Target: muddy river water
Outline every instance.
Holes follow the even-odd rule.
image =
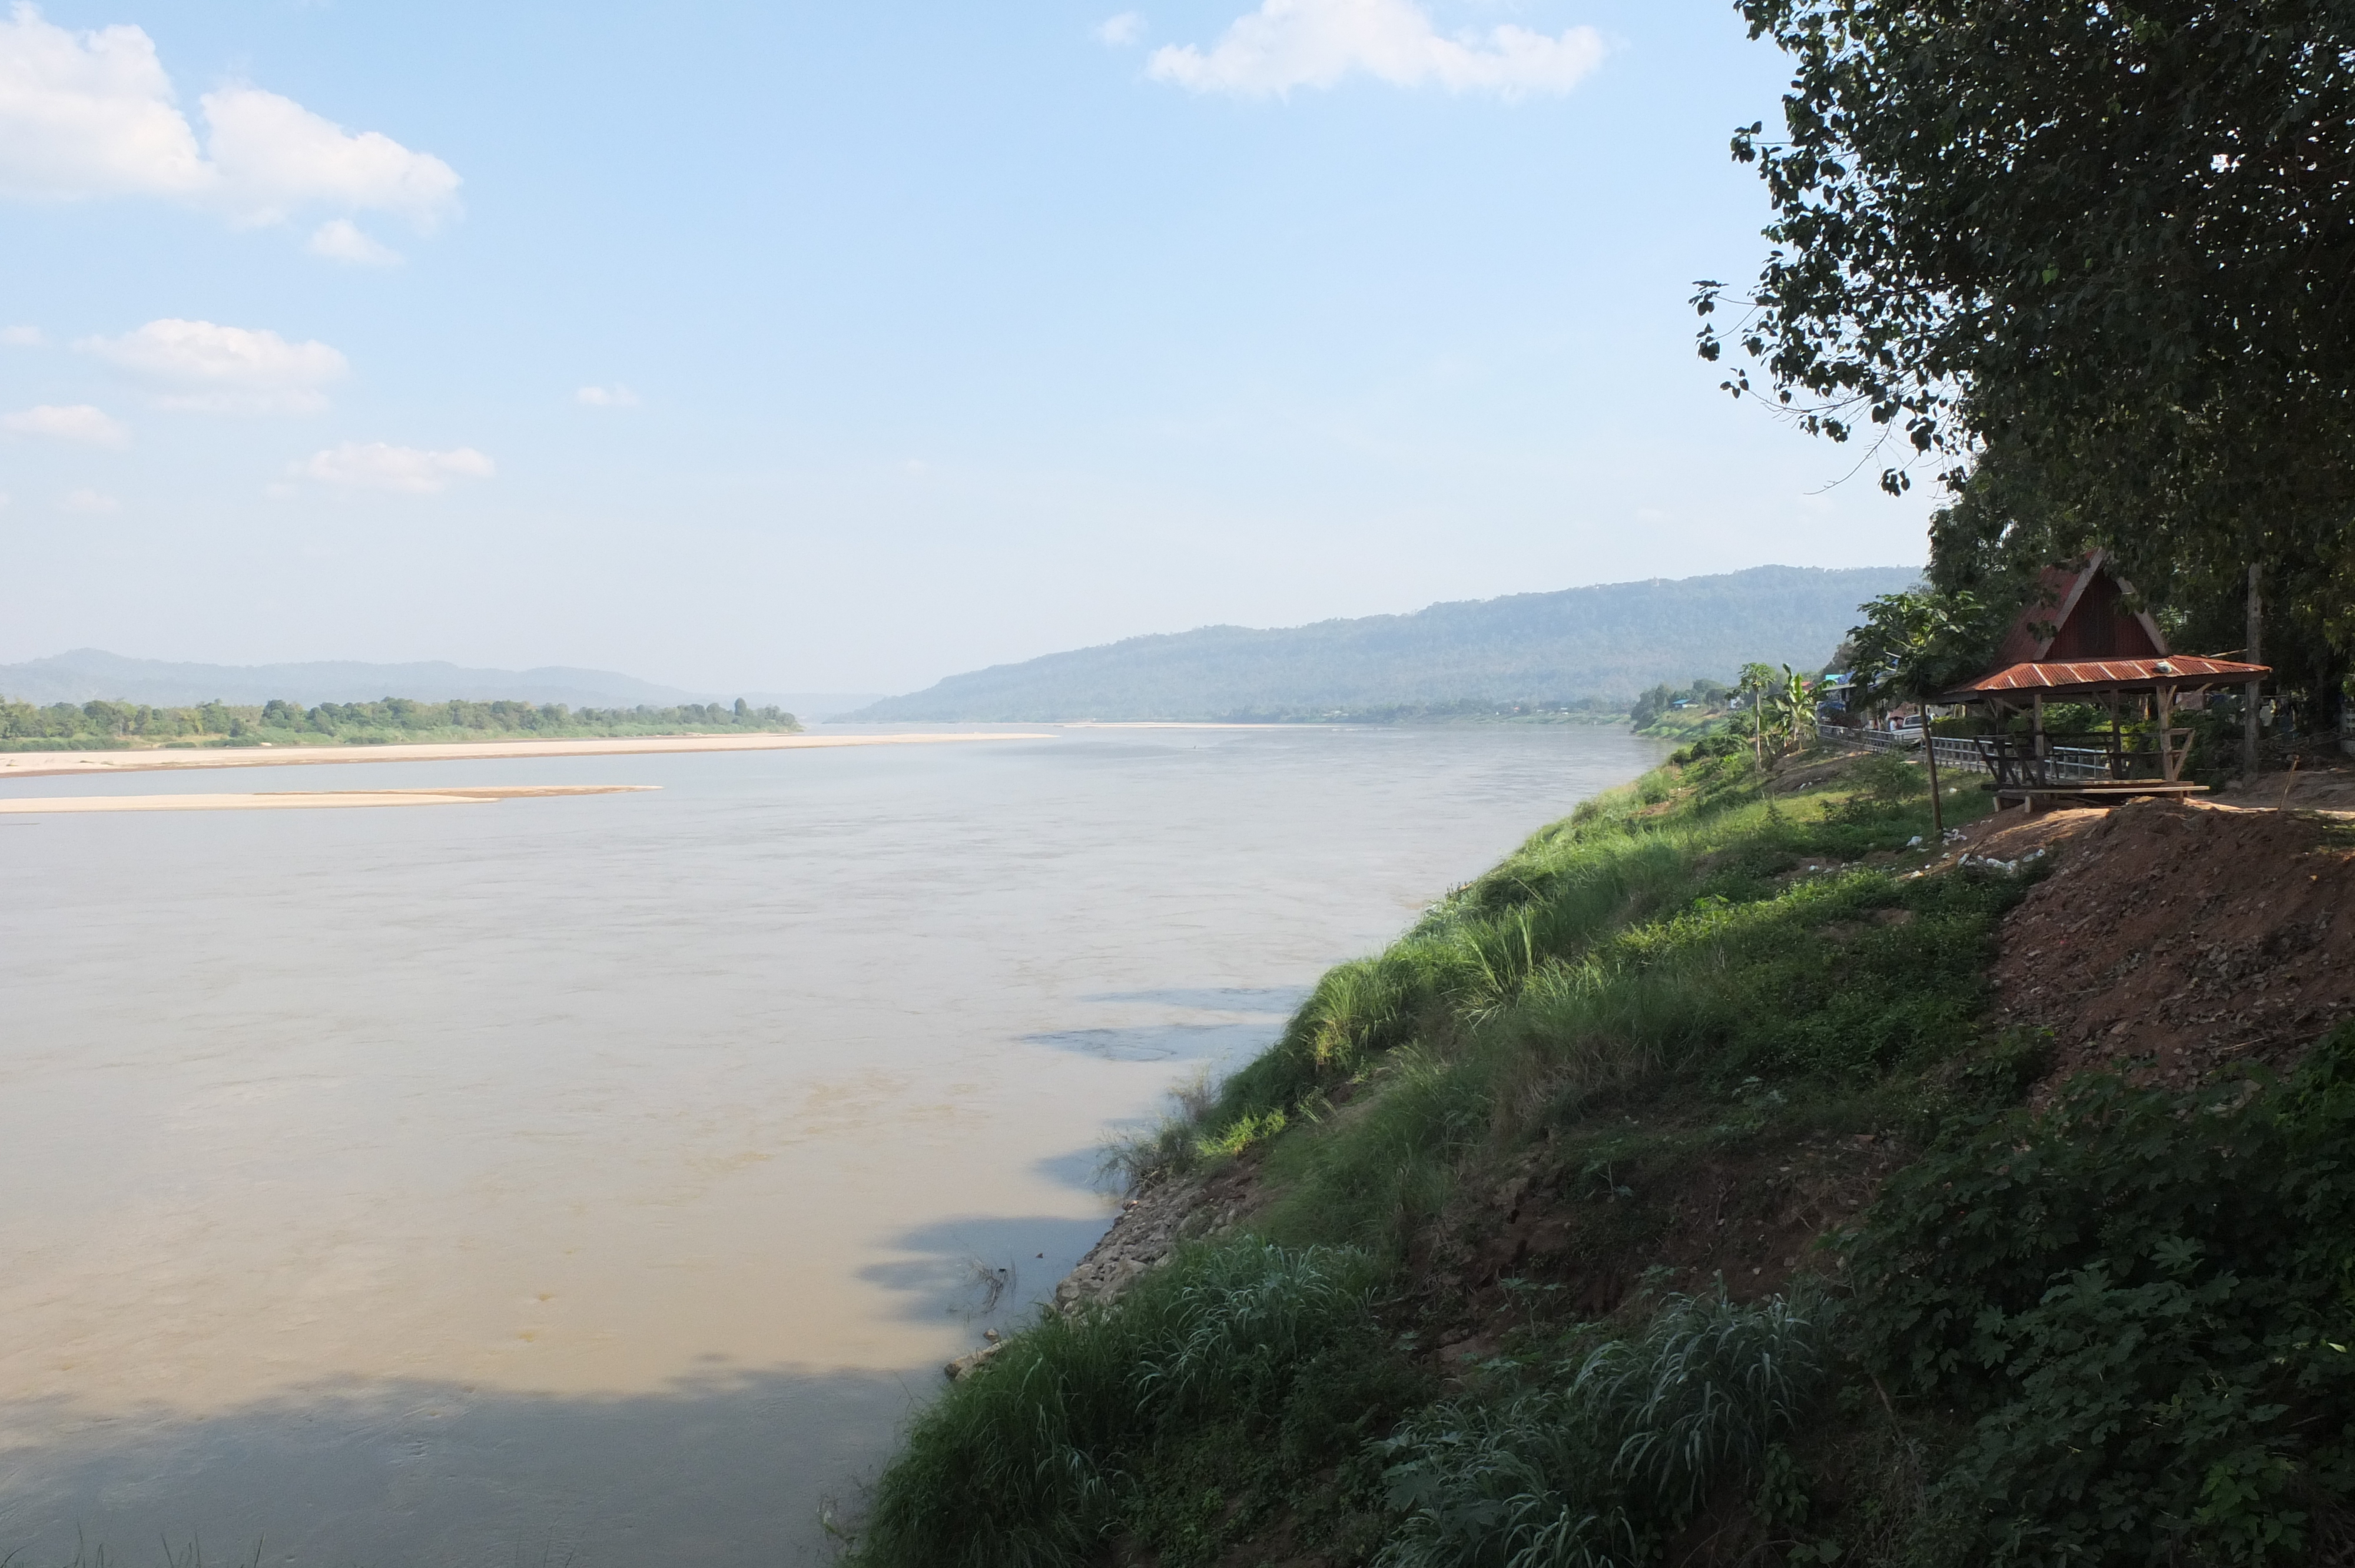
[[[973,746],[428,763],[6,781],[0,795],[556,784],[654,784],[659,790],[448,808],[0,817],[0,1554],[37,1568],[97,1551],[133,1564],[199,1542],[211,1561],[347,1564],[785,1563],[819,1559],[828,1499],[848,1506],[947,1359],[1030,1308],[1109,1223],[1092,1170],[1105,1132],[1152,1112],[1169,1084],[1262,1047],[1325,965],[1374,948],[1534,828],[1658,758],[1657,744],[1593,727],[1084,729]]]

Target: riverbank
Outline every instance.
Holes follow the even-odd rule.
[[[2333,1174],[2355,1134],[2355,995],[2336,917],[2355,903],[2355,843],[2334,818],[2157,801],[2062,819],[1985,816],[1985,795],[1958,787],[1938,841],[1916,771],[1885,758],[1814,759],[1763,776],[1729,743],[1710,744],[1541,832],[1379,956],[1329,972],[1271,1051],[1123,1154],[1139,1198],[1039,1323],[964,1373],[919,1421],[874,1494],[856,1555],[864,1563],[1419,1564],[2018,1561],[2023,1541],[2087,1563],[2291,1559],[2345,1532],[2355,1383],[2335,1337],[2355,1190]]]
[[[371,745],[329,747],[15,753],[0,755],[0,779],[48,776],[84,776],[164,770],[530,758],[591,757],[682,753],[818,749],[879,746],[921,746],[1054,738],[1047,732],[819,736],[790,733]]]

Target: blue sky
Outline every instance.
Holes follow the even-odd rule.
[[[1856,459],[1727,399],[1691,350],[1690,281],[1754,273],[1763,197],[1724,151],[1734,124],[1773,115],[1784,70],[1721,0],[1125,0],[1124,4],[442,5],[272,0],[52,2],[0,24],[0,524],[12,586],[0,662],[92,644],[138,655],[242,662],[324,657],[605,665],[702,690],[904,690],[959,670],[1142,632],[1413,609],[1430,601],[1762,565],[1918,561],[1929,498],[1884,499]]]

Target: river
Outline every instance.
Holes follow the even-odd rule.
[[[344,1565],[776,1564],[820,1559],[822,1509],[851,1508],[912,1407],[941,1386],[940,1363],[1028,1312],[1107,1225],[1113,1204],[1092,1177],[1103,1136],[1152,1114],[1170,1084],[1258,1050],[1325,966],[1375,948],[1539,825],[1659,758],[1661,744],[1585,726],[1452,728],[1082,728],[971,746],[422,763],[5,781],[0,796],[580,783],[659,785],[657,791],[406,810],[0,817],[0,1197],[9,1245],[0,1285],[0,1555],[40,1568],[104,1546],[116,1563],[201,1546],[214,1561]]]

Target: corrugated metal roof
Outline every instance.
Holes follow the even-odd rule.
[[[1975,697],[2010,694],[2083,694],[2118,690],[2151,690],[2160,686],[2235,684],[2269,675],[2270,667],[2180,654],[2173,658],[2015,663],[1953,690],[1943,700],[1960,703]]]

